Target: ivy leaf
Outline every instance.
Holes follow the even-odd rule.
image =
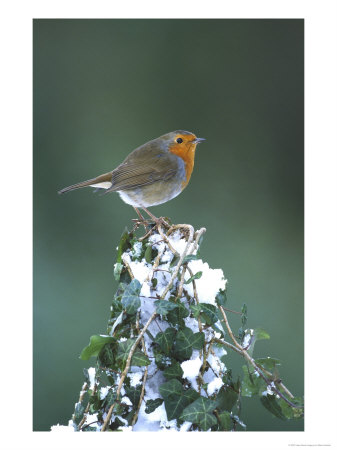
[[[273,414],[273,415],[282,420],[286,420],[287,419],[284,415],[282,411],[282,409],[278,403],[275,396],[273,395],[268,394],[260,398],[261,402],[265,408]]]
[[[162,404],[164,400],[160,398],[155,398],[157,399],[151,399],[146,401],[145,413],[149,414],[153,412],[156,408]]]
[[[181,395],[169,395],[165,400],[165,408],[167,415],[168,420],[178,419],[185,408],[199,397],[199,395],[194,389],[190,388],[182,393]]]
[[[180,360],[185,360],[190,358],[192,354],[192,350],[193,348],[197,349],[201,349],[203,347],[205,336],[203,332],[193,333],[191,329],[186,327],[182,330],[178,331],[176,338],[176,342],[174,351],[176,356]]]
[[[83,403],[76,403],[74,413],[74,421],[77,425],[81,422],[85,408],[82,404]]]
[[[227,301],[226,292],[227,291],[223,290],[220,289],[215,299],[216,303],[220,306],[225,307]]]
[[[289,420],[290,419],[299,419],[303,417],[303,408],[295,408],[291,406],[286,402],[282,399],[279,399],[278,402],[282,410],[283,415]],[[293,404],[300,406],[304,404],[303,398],[297,397],[295,397],[291,399],[291,400]]]
[[[146,262],[150,264],[152,261],[152,246],[150,245],[148,245],[145,251],[144,257],[146,261]]]
[[[121,302],[127,314],[135,314],[140,306],[141,304],[139,297],[139,294],[141,289],[141,285],[139,281],[135,279],[133,279],[130,283],[130,284],[126,286],[125,290],[122,296]]]
[[[171,311],[179,306],[177,305],[179,304],[171,302],[167,300],[158,300],[153,303],[156,305],[156,312],[162,316],[165,316],[169,313],[167,312]]]
[[[231,385],[226,386],[222,386],[217,396],[216,400],[216,404],[220,411],[224,412],[225,411],[232,411],[233,408],[239,396],[239,392],[236,392],[235,387],[233,383],[229,384]]]
[[[198,250],[197,253],[194,255],[191,254],[186,256],[185,257],[182,262],[182,264],[188,263],[189,262],[193,260],[199,260],[200,258],[200,254]]]
[[[217,308],[213,305],[206,303],[200,303],[199,305],[201,308],[202,313],[201,313],[200,317],[202,322],[208,324],[206,325],[211,325],[217,322],[218,321]]]
[[[270,335],[263,329],[258,327],[254,329],[254,335],[256,340],[270,339]]]
[[[103,400],[102,405],[106,408],[108,408],[115,402],[116,398],[116,392],[115,392],[112,390],[111,389]]]
[[[129,355],[131,349],[136,339],[127,339],[126,341],[120,342],[118,343],[117,354],[117,360],[122,364],[123,368],[125,364]]]
[[[183,371],[180,365],[176,360],[172,360],[172,364],[168,368],[164,370],[163,375],[164,373],[165,378],[169,380],[174,378],[178,378],[182,377],[183,373]]]
[[[178,257],[180,256],[175,255],[172,259],[170,265],[170,267],[172,267],[176,266],[180,258]]]
[[[115,355],[116,345],[108,344],[109,345],[104,345],[100,352],[99,351],[98,360],[99,365],[106,367],[112,367],[114,363],[115,359]],[[98,375],[98,371],[96,370],[97,375]]]
[[[159,391],[162,396],[164,400],[168,398],[169,395],[174,395],[179,396],[181,395],[183,391],[183,387],[181,383],[176,379],[173,379],[169,381],[164,383],[159,387]]]
[[[119,281],[121,273],[123,268],[123,264],[121,263],[116,263],[114,266],[114,276],[116,281]]]
[[[186,281],[185,280],[185,284],[188,284],[192,282],[193,280],[200,279],[202,275],[202,271],[199,271]]]
[[[231,414],[227,411],[225,411],[219,414],[220,426],[220,430],[223,431],[229,431],[232,429],[232,425]]]
[[[216,407],[216,402],[204,397],[200,397],[184,409],[182,414],[180,415],[180,419],[186,421],[192,422],[194,424],[198,424],[203,431],[207,430],[217,423],[217,420],[213,413],[212,413]]]
[[[143,386],[139,385],[136,387],[129,387],[125,385],[124,386],[127,397],[132,401],[133,406],[137,407],[139,403],[142,387]]]
[[[181,302],[177,301],[176,303],[177,307],[171,311],[168,312],[167,317],[168,322],[172,324],[173,325],[177,325],[181,327],[185,327],[185,323],[183,319],[189,315],[189,312]]]
[[[254,395],[257,395],[265,389],[265,383],[264,381],[255,371],[251,373],[246,365],[245,364],[242,368],[244,375],[242,382],[242,396],[251,397]]]
[[[200,304],[195,304],[197,305],[191,305],[190,308],[193,315],[193,317],[197,319],[199,316],[201,312],[202,308]]]
[[[137,349],[134,353],[131,360],[131,366],[146,366],[150,364],[151,362],[147,356],[140,350]]]
[[[116,342],[116,338],[110,336],[94,335],[90,337],[90,341],[88,346],[83,349],[80,355],[80,359],[84,360],[88,360],[91,356],[98,356],[99,353],[105,344],[110,343]]]
[[[164,353],[168,355],[170,352],[172,348],[176,331],[174,328],[168,328],[163,332],[159,332],[156,336],[155,341],[160,347]]]
[[[125,230],[121,236],[118,248],[117,257],[117,263],[121,263],[122,259],[121,258],[122,254],[126,251],[128,247],[133,234],[128,232],[127,228],[125,228]]]
[[[268,357],[266,358],[259,358],[255,359],[255,362],[259,365],[268,370],[273,372],[275,368],[277,365],[281,365],[281,361],[278,359]]]

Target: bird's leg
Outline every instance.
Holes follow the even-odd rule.
[[[133,223],[134,221],[135,223],[133,231],[139,227],[141,225],[143,225],[147,233],[147,231],[150,226],[147,219],[146,220],[140,212],[139,209],[134,206],[133,206],[139,218],[140,219],[132,219]]]
[[[162,224],[168,228],[170,228],[170,224],[162,217],[158,218],[152,214],[149,210],[144,207],[142,207],[142,208],[156,224]]]
[[[138,209],[139,208],[134,207],[135,210],[138,216],[143,223],[145,220],[145,219],[142,215]]]

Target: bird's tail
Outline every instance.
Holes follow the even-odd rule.
[[[59,191],[58,190],[58,194],[62,194],[73,190],[89,186],[94,187],[101,189],[106,189],[110,188],[112,184],[111,179],[112,181],[112,173],[110,172],[105,174],[104,174],[92,179],[87,180],[70,186],[64,188]]]

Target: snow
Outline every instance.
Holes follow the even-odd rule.
[[[90,383],[89,389],[94,389],[95,383],[95,375],[96,371],[94,367],[90,367],[88,370],[88,372]]]
[[[100,399],[103,400],[105,398],[109,391],[109,387],[101,387],[100,390]]]
[[[274,382],[271,382],[271,383],[267,385],[267,389],[264,391],[262,393],[263,396],[272,395],[274,395],[274,391],[272,390],[273,386],[274,388],[275,386]]]
[[[142,252],[142,242],[141,242],[138,241],[133,244],[132,253],[133,257],[135,258],[139,258]]]
[[[75,430],[73,426],[71,425],[66,426],[58,424],[56,425],[51,426],[51,431],[54,432],[74,432]]]
[[[227,280],[224,279],[224,275],[222,269],[211,269],[207,262],[203,262],[200,258],[199,260],[193,260],[188,263],[188,266],[191,270],[193,274],[201,271],[202,275],[200,279],[195,280],[196,289],[198,294],[199,302],[204,303],[216,304],[215,302],[215,298],[218,293],[220,289],[224,290],[226,286]],[[193,297],[193,283],[190,283],[184,286],[189,295]],[[190,273],[186,271],[185,278],[186,282],[190,277]]]
[[[217,377],[216,378],[215,378],[208,384],[207,389],[208,395],[212,395],[219,390],[224,383],[223,382],[221,378]]]
[[[130,384],[132,387],[136,387],[137,385],[141,383],[141,380],[143,376],[143,372],[139,371],[140,372],[132,372],[128,374],[128,378],[130,379]]]
[[[245,335],[242,343],[242,347],[247,350],[251,344],[253,339],[252,339],[254,334],[254,330],[252,329],[249,329],[245,330]]]
[[[193,389],[198,390],[197,378],[199,374],[200,369],[202,365],[202,360],[198,357],[196,357],[196,358],[185,361],[180,364],[183,371],[183,378],[186,378],[191,384],[193,388]]]

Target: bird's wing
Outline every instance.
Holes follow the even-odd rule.
[[[175,155],[166,155],[162,154],[159,156],[148,157],[144,160],[139,158],[126,160],[112,172],[112,179],[111,177],[112,186],[105,192],[133,189],[138,187],[155,183],[158,181],[167,180],[174,176],[178,170],[178,164]]]

